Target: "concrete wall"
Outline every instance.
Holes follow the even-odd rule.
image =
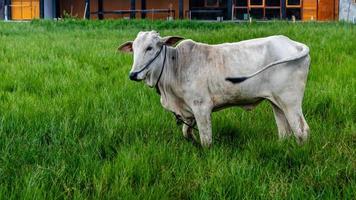
[[[340,0],[339,9],[339,19],[342,20],[350,21],[356,23],[356,5],[355,0]]]
[[[44,18],[46,19],[50,19],[55,18],[55,9],[54,5],[55,7],[55,2],[52,0],[44,0]]]

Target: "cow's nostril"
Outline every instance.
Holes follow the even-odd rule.
[[[137,80],[137,74],[135,73],[130,73],[129,76],[130,80]]]

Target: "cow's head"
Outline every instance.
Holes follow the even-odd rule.
[[[124,52],[133,52],[133,56],[134,55],[132,68],[128,77],[132,80],[137,81],[145,80],[148,85],[153,86],[152,81],[157,74],[156,71],[161,69],[163,63],[164,55],[164,51],[162,50],[164,45],[171,46],[175,45],[179,41],[184,38],[174,36],[170,36],[162,38],[156,31],[151,31],[149,32],[139,32],[135,40],[126,42],[118,47],[118,50]]]

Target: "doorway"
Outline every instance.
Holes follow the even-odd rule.
[[[27,20],[38,19],[40,16],[40,5],[39,0],[12,0],[11,3],[11,19],[14,20]]]
[[[318,20],[325,21],[329,21],[338,19],[338,0],[319,0],[318,3]]]

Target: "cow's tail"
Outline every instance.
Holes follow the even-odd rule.
[[[227,81],[229,81],[233,83],[240,83],[252,77],[253,77],[262,72],[273,66],[287,62],[298,60],[307,56],[308,54],[309,56],[309,49],[306,45],[299,43],[297,44],[300,44],[299,48],[302,48],[302,50],[296,57],[292,57],[284,59],[279,60],[271,63],[266,66],[260,70],[252,74],[246,76],[236,77],[228,77],[224,79]]]

